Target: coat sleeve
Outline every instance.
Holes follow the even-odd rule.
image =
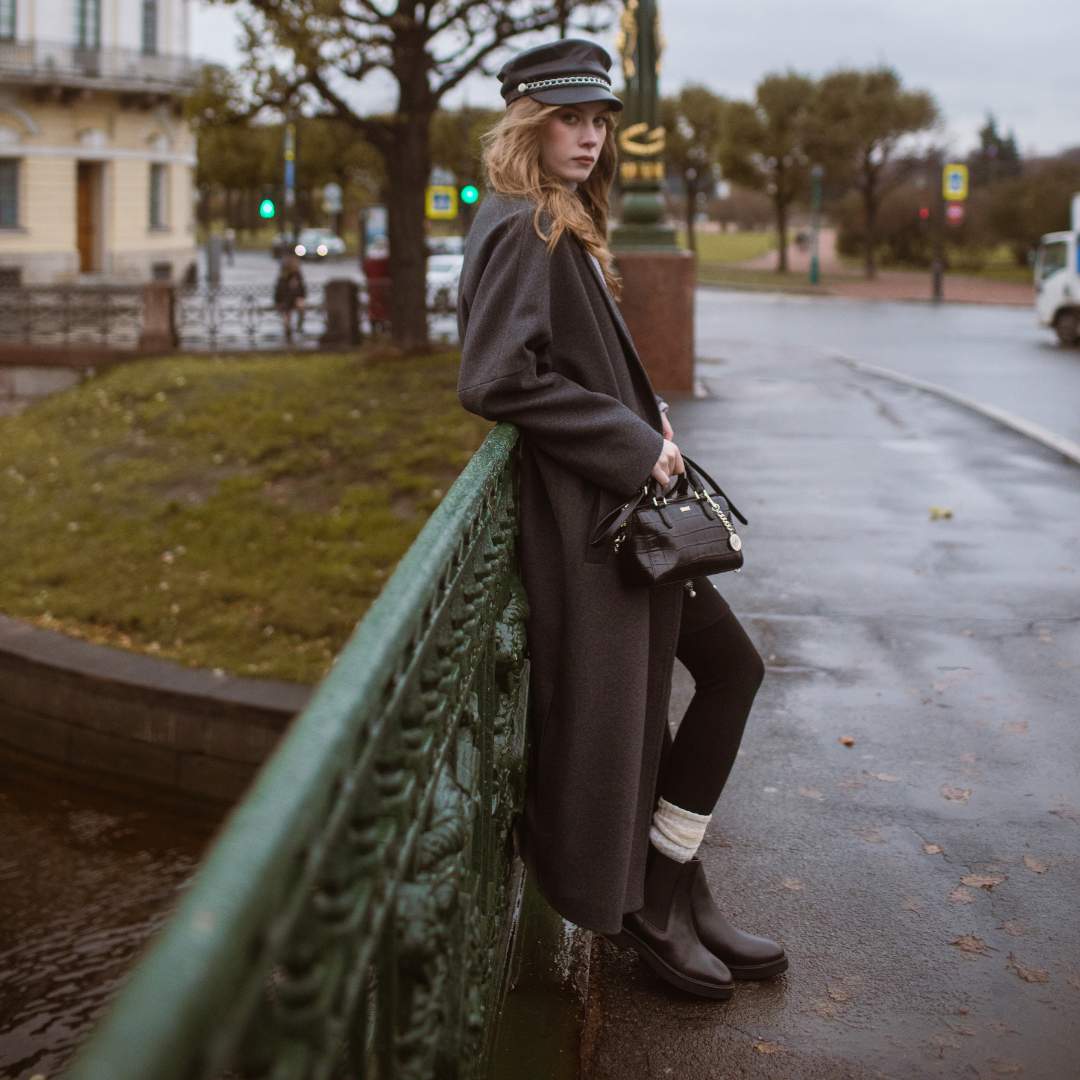
[[[459,400],[467,410],[491,420],[514,422],[534,445],[569,469],[616,493],[629,495],[646,483],[663,447],[663,435],[618,399],[589,389],[551,369],[551,266],[546,247],[532,228],[532,215],[527,210],[506,220],[483,268],[468,310],[458,385]]]

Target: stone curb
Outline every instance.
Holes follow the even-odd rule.
[[[140,789],[222,805],[234,803],[312,693],[312,687],[288,682],[235,677],[87,642],[0,614],[0,748],[24,760],[34,760],[65,771],[89,783],[136,793]]]
[[[854,369],[867,372],[889,380],[920,389],[951,401],[1001,424],[1016,433],[1020,434],[1061,455],[1076,465],[1080,465],[1080,444],[1032,422],[989,404],[978,401],[946,387],[897,372],[891,369],[860,361],[838,354],[832,354],[832,358]]]

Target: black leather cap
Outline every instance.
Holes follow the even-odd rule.
[[[587,40],[568,38],[524,50],[508,61],[498,73],[501,84],[501,93],[507,105],[523,96],[530,96],[545,104],[572,104],[595,101],[608,102],[614,110],[622,110],[623,102],[612,94],[610,72],[612,59],[603,47]]]

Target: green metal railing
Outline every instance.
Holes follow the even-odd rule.
[[[164,1080],[218,1077],[313,1078],[480,1078],[488,1073],[523,879],[521,863],[513,855],[509,826],[523,799],[528,663],[525,654],[525,600],[516,572],[515,429],[502,424],[493,430],[437,508],[325,678],[229,819],[167,925],[149,948],[67,1074],[74,1080]]]

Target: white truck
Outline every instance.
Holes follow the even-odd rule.
[[[1080,344],[1080,192],[1073,196],[1071,210],[1071,231],[1050,233],[1041,237],[1035,264],[1035,305],[1040,324],[1053,328],[1060,342],[1067,346]]]

